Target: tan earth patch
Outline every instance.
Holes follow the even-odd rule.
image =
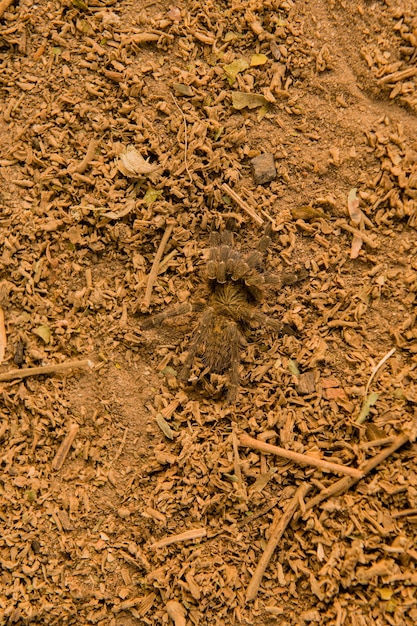
[[[133,0],[1,0],[0,7],[0,305],[1,404],[0,413],[0,624],[203,625],[254,625],[410,626],[417,621],[416,323],[417,259],[417,4],[415,0],[256,0],[160,2]],[[246,328],[246,344],[241,346],[237,403],[226,405],[224,375],[206,371],[198,355],[186,386],[178,379],[199,313],[169,318],[158,328],[144,329],[148,317],[202,297],[210,231],[233,227],[237,250],[253,251],[269,226],[272,243],[263,256],[266,270],[284,277],[283,286],[259,303],[259,311],[283,324],[279,332],[260,327]],[[272,153],[277,173],[272,182],[256,186],[250,161],[263,153]],[[88,360],[93,365],[47,373],[23,370]],[[293,460],[265,452],[267,443],[291,453]],[[342,474],[359,468],[365,476]]]

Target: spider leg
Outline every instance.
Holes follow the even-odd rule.
[[[228,373],[229,382],[227,396],[227,404],[235,404],[237,396],[239,385],[239,350],[241,342],[241,335],[236,324],[232,322],[229,326],[227,334],[227,339],[230,349],[230,367]]]
[[[210,326],[212,325],[214,312],[212,308],[207,308],[203,314],[188,349],[188,354],[180,373],[179,378],[184,382],[188,380],[194,359],[201,345],[205,340]]]
[[[162,322],[166,319],[186,314],[191,312],[197,308],[196,306],[189,302],[179,304],[175,305],[160,313],[150,316],[141,323],[142,328],[145,329],[153,328],[161,325]]]
[[[282,328],[282,324],[274,318],[270,317],[259,311],[254,309],[244,309],[241,313],[241,317],[242,321],[247,323],[254,322],[267,327],[277,332]]]

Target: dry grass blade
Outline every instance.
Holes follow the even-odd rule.
[[[170,536],[151,544],[150,548],[156,549],[170,545],[176,543],[197,539],[202,538],[206,536],[207,532],[205,528],[196,528],[179,534]]]
[[[73,423],[70,427],[68,432],[66,436],[62,442],[57,452],[55,457],[52,462],[52,468],[57,471],[62,468],[69,451],[79,429],[79,424]]]
[[[77,369],[89,367],[89,368],[93,367],[93,362],[88,359],[72,361],[31,368],[24,368],[17,370],[13,370],[0,374],[0,382],[5,382],[33,376],[44,375],[48,375],[66,371],[70,369]]]
[[[188,139],[187,122],[185,116],[174,95],[171,94],[175,105],[183,119],[184,127],[184,165],[188,175],[191,183],[193,182],[193,178],[188,166],[187,152],[188,150]]]
[[[244,434],[240,438],[240,444],[243,446],[248,446],[259,451],[276,455],[301,464],[317,467],[325,471],[329,471],[344,474],[359,480],[363,474],[360,470],[339,464],[330,462],[311,456],[290,451],[256,439]]]
[[[262,578],[270,560],[282,536],[300,504],[301,501],[312,487],[304,482],[297,490],[294,496],[286,507],[282,516],[278,524],[273,529],[268,541],[268,543],[256,568],[246,592],[246,601],[251,601],[256,598]]]
[[[150,304],[153,287],[158,275],[159,267],[165,247],[173,231],[174,225],[170,223],[167,227],[162,238],[154,259],[150,274],[149,275],[146,289],[143,303],[145,308],[148,308]]]
[[[263,225],[264,221],[238,194],[228,185],[226,183],[222,183],[222,188],[236,203],[240,208],[244,211],[259,225]]]
[[[367,396],[370,386],[374,378],[378,372],[388,359],[395,353],[396,349],[394,346],[381,360],[380,360],[373,370],[366,386],[365,392],[365,396]]]

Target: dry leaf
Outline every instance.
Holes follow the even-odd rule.
[[[173,85],[172,86],[177,96],[183,96],[187,97],[195,95],[192,89],[192,88],[188,85],[180,83],[173,83]]]
[[[130,145],[126,149],[119,157],[117,165],[120,172],[126,176],[135,178],[141,176],[146,176],[154,172],[158,167],[146,161],[134,146]]]
[[[250,62],[250,66],[253,67],[263,65],[268,62],[268,57],[264,54],[255,54],[251,56]]]
[[[249,63],[245,58],[235,59],[232,63],[222,66],[228,79],[230,86],[234,83],[238,74],[249,68]]]
[[[236,91],[232,93],[232,106],[237,110],[241,110],[245,108],[252,109],[268,105],[268,101],[263,95]]]
[[[302,206],[291,209],[291,214],[294,220],[300,219],[308,221],[320,218],[326,218],[326,214],[320,209],[315,208],[309,205]]]
[[[43,340],[45,344],[49,344],[51,336],[51,332],[50,328],[45,325],[40,325],[42,326],[37,327],[33,332]]]
[[[168,439],[173,440],[175,435],[173,431],[168,423],[162,415],[161,413],[158,413],[155,419],[157,424],[163,433]]]

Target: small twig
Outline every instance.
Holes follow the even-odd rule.
[[[109,467],[111,467],[119,457],[121,454],[125,445],[127,439],[127,435],[129,430],[126,426],[123,436],[122,441],[116,454],[112,461],[109,463]]]
[[[379,85],[384,85],[382,84],[397,82],[405,79],[410,78],[417,74],[417,67],[412,66],[402,70],[398,71],[384,76],[377,81]]]
[[[0,19],[1,19],[6,11],[10,6],[13,2],[13,0],[1,0],[0,3]]]
[[[349,225],[342,221],[338,221],[335,225],[346,231],[359,237],[369,246],[374,249],[378,248],[378,243],[374,241],[371,237],[364,232]]]
[[[368,392],[371,384],[375,376],[387,360],[393,355],[396,350],[395,346],[380,360],[373,370],[366,386],[365,391],[365,398],[368,394]]]
[[[413,516],[417,515],[417,508],[410,508],[391,514],[391,518],[397,519],[402,517]]]
[[[57,471],[62,467],[70,449],[77,433],[79,429],[79,424],[73,423],[69,428],[69,430],[66,436],[62,442],[57,452],[55,457],[52,462],[52,468]]]
[[[184,125],[184,165],[191,182],[193,182],[192,174],[190,172],[188,166],[187,154],[188,148],[188,140],[187,123],[186,118],[174,95],[171,93],[174,103],[181,115],[183,119]]]
[[[258,225],[263,225],[264,221],[238,194],[228,185],[224,182],[222,185],[223,190],[235,201],[237,205],[251,217]]]
[[[43,366],[30,368],[26,368],[14,370],[0,374],[0,382],[5,382],[32,376],[53,374],[73,368],[93,367],[93,362],[88,359],[77,361],[71,361]]]
[[[386,437],[384,438],[376,439],[368,441],[364,441],[360,444],[362,448],[367,449],[373,447],[382,447],[391,444],[395,441],[395,437]]]
[[[265,549],[252,577],[246,592],[246,602],[251,601],[255,599],[261,583],[262,578],[269,563],[278,544],[300,503],[311,488],[307,483],[303,483],[297,490],[294,496],[288,504],[278,524],[272,527],[272,531]]]
[[[153,287],[158,275],[159,267],[164,250],[169,239],[172,233],[174,226],[173,224],[169,224],[166,229],[162,238],[154,259],[150,274],[149,275],[143,303],[145,308],[148,308],[150,304],[152,291]]]
[[[276,221],[264,210],[258,206],[259,211],[263,217],[267,220],[275,227],[276,223]],[[251,192],[246,188],[242,186],[241,191],[253,202],[258,203],[258,202]]]
[[[361,479],[357,478],[346,476],[327,488],[322,490],[319,494],[308,501],[305,506],[306,512],[324,500],[334,496],[338,496],[347,491]],[[399,448],[409,441],[408,435],[402,434],[398,436],[390,447],[383,450],[364,464],[361,469],[364,477],[368,474]]]
[[[345,474],[356,479],[360,479],[363,474],[360,470],[343,465],[334,463],[308,455],[302,454],[284,449],[274,445],[253,438],[243,433],[240,438],[240,444],[244,446],[248,446],[262,452],[274,454],[300,464],[313,466],[325,470]]]
[[[175,535],[171,535],[152,544],[149,548],[156,549],[170,545],[170,544],[187,541],[201,538],[206,536],[207,532],[205,528],[197,528]]]
[[[98,145],[98,141],[92,139],[89,143],[87,148],[87,152],[82,160],[78,165],[74,165],[68,169],[71,174],[83,174],[91,162],[94,158],[96,149]]]

